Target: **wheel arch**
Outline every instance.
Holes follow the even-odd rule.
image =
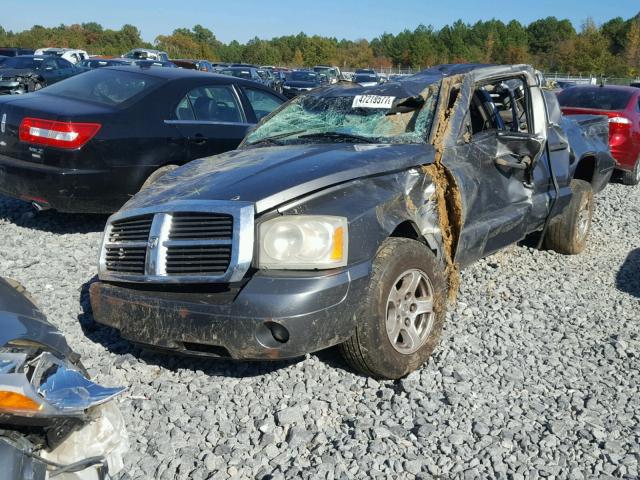
[[[424,244],[440,259],[440,250],[436,241],[432,235],[426,235],[422,234],[416,223],[411,220],[405,220],[396,225],[389,237],[413,239]]]
[[[577,164],[574,173],[573,178],[579,180],[583,180],[592,185],[594,179],[598,160],[597,159],[597,155],[593,152],[589,152],[582,155]]]

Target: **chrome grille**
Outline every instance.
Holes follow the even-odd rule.
[[[107,270],[114,272],[137,274],[144,274],[145,270],[146,252],[146,247],[129,247],[124,245],[122,246],[111,246],[106,248],[106,266]]]
[[[198,246],[171,246],[167,248],[166,259],[166,271],[168,275],[212,274],[217,275],[224,274],[229,265],[231,257],[231,246],[221,245],[200,245]]]
[[[148,239],[153,219],[153,215],[146,215],[144,216],[129,218],[114,222],[113,223],[109,232],[109,242],[141,241],[146,242]]]
[[[164,208],[152,207],[122,212],[114,215],[107,224],[100,259],[100,278],[105,280],[139,282],[227,282],[240,281],[250,266],[253,254],[254,228],[254,205],[246,202],[201,201],[177,201],[161,206]]]
[[[169,239],[199,239],[222,238],[231,239],[233,234],[233,216],[213,213],[185,212],[176,212],[172,217],[172,222],[169,235]]]

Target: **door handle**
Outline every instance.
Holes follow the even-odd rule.
[[[193,137],[192,137],[189,139],[191,143],[193,143],[197,145],[202,145],[206,143],[207,141],[206,137],[205,137],[201,134],[197,134]]]
[[[523,156],[519,157],[517,161],[514,160],[512,155],[505,155],[496,158],[495,163],[496,165],[508,168],[516,169],[521,170],[526,170],[531,164],[531,158],[528,156]]]

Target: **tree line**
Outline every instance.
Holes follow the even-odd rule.
[[[570,21],[551,16],[525,25],[516,20],[505,23],[499,20],[479,21],[471,25],[459,20],[440,29],[422,25],[413,30],[405,30],[397,34],[385,33],[373,39],[347,40],[302,33],[277,37],[267,40],[256,37],[243,44],[235,40],[228,43],[220,42],[211,30],[200,25],[176,29],[170,34],[157,36],[153,44],[143,41],[138,27],[127,24],[118,30],[106,29],[94,22],[48,28],[37,25],[28,30],[17,32],[7,31],[0,26],[0,46],[17,46],[32,48],[55,46],[85,49],[92,54],[117,56],[135,47],[156,48],[167,51],[172,58],[193,58],[227,62],[244,62],[265,65],[311,66],[317,64],[331,64],[343,67],[410,67],[416,69],[442,63],[474,62],[487,63],[531,63],[543,71],[628,77],[640,76],[640,14],[628,19],[616,17],[598,26],[592,19],[587,19],[577,31]]]

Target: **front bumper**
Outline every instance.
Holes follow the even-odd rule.
[[[0,155],[0,193],[12,197],[28,201],[35,201],[44,207],[66,212],[91,213],[110,213],[119,209],[131,196],[128,192],[134,192],[138,189],[130,185],[131,179],[138,178],[141,170],[127,167],[117,168],[112,170],[94,169],[83,170],[57,167],[20,160]]]
[[[177,291],[167,286],[129,285],[98,282],[91,285],[90,294],[94,317],[97,322],[118,329],[123,337],[133,342],[189,354],[223,357],[247,360],[293,358],[341,343],[353,334],[355,327],[355,312],[365,294],[371,267],[369,262],[329,272],[257,272],[244,286],[217,293],[195,292],[195,288]]]

